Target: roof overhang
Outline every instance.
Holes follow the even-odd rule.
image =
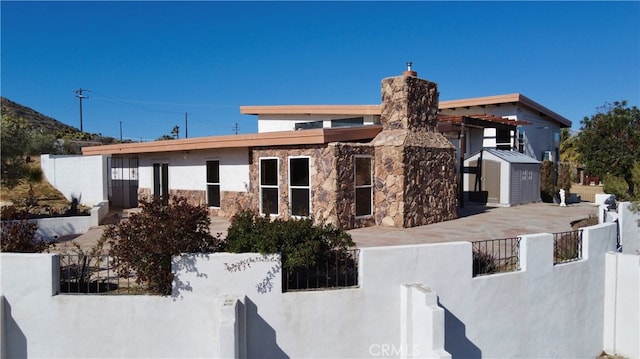
[[[380,115],[381,111],[381,105],[284,105],[278,106],[240,106],[240,110],[241,114],[258,115],[354,115],[358,116],[369,115]]]
[[[383,128],[378,125],[368,125],[368,126],[287,131],[206,137],[172,140],[166,140],[136,143],[126,143],[100,146],[82,147],[82,155],[102,155],[135,154],[168,152],[233,148],[243,148],[267,146],[282,146],[295,145],[299,146],[310,145],[319,145],[334,142],[349,142],[373,139]]]
[[[381,105],[276,105],[274,106],[241,106],[240,109],[241,114],[255,115],[352,115],[356,116],[373,115],[381,115]],[[513,103],[519,103],[557,122],[564,127],[571,127],[571,121],[542,105],[519,93],[508,94],[446,101],[439,101],[439,109],[469,108],[475,106],[499,105]]]
[[[557,122],[562,126],[567,127],[571,127],[571,121],[542,105],[519,93],[512,94],[500,95],[455,100],[445,101],[439,101],[439,110],[445,109],[466,108],[475,106],[498,105],[512,103],[519,103],[532,109],[548,117]]]

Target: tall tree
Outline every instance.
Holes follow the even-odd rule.
[[[585,117],[582,121],[582,128],[577,140],[577,149],[580,154],[580,158],[587,172],[602,177],[607,173],[624,179],[628,186],[627,193],[630,197],[634,197],[635,189],[632,172],[635,162],[640,161],[640,111],[636,106],[628,107],[626,101],[617,101],[612,104],[608,103],[599,108],[598,112],[590,117]]]

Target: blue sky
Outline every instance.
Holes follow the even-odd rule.
[[[640,2],[21,2],[1,1],[1,95],[78,128],[79,106],[74,89],[89,89],[83,104],[83,130],[118,138],[121,120],[124,138],[151,140],[171,132],[174,125],[180,126],[182,139],[186,111],[189,137],[232,134],[237,122],[240,134],[257,132],[257,118],[239,113],[240,105],[331,104],[380,104],[380,79],[401,74],[410,60],[420,77],[439,83],[440,100],[446,100],[520,92],[573,121],[573,128],[580,128],[580,121],[606,102],[625,100],[638,107],[640,98]]]

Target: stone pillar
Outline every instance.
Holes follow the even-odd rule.
[[[383,129],[371,143],[375,147],[374,201],[376,225],[400,227],[410,227],[438,222],[456,218],[457,194],[457,184],[455,172],[455,148],[437,129],[438,94],[437,84],[417,77],[415,72],[411,71],[397,77],[382,79],[382,91],[381,122]]]

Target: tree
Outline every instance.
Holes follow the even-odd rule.
[[[138,283],[145,283],[150,291],[166,295],[171,294],[174,276],[171,270],[171,257],[186,253],[207,253],[217,251],[220,247],[220,237],[213,237],[209,232],[210,219],[206,207],[190,205],[185,197],[173,197],[170,204],[160,198],[156,198],[150,201],[140,200],[142,212],[132,214],[129,219],[107,227],[103,235],[103,239],[111,244],[110,255],[116,258],[116,263],[119,274],[124,275],[134,272]]]
[[[172,136],[173,135],[175,139],[179,139],[179,126],[175,125],[177,126],[174,126],[171,132]]]
[[[16,119],[3,115],[1,119],[1,143],[0,141],[1,175],[0,180],[2,185],[12,189],[19,184],[26,170],[26,166],[25,157],[27,149],[27,145],[29,138],[29,133],[26,122],[21,119]]]
[[[622,178],[627,184],[627,195],[633,198],[635,193],[635,187],[632,172],[634,165],[640,158],[640,111],[636,106],[628,107],[626,101],[617,101],[612,104],[606,104],[600,108],[598,112],[590,117],[585,117],[582,121],[582,127],[577,140],[577,149],[580,154],[580,158],[587,173],[599,176],[603,178],[608,174]]]

